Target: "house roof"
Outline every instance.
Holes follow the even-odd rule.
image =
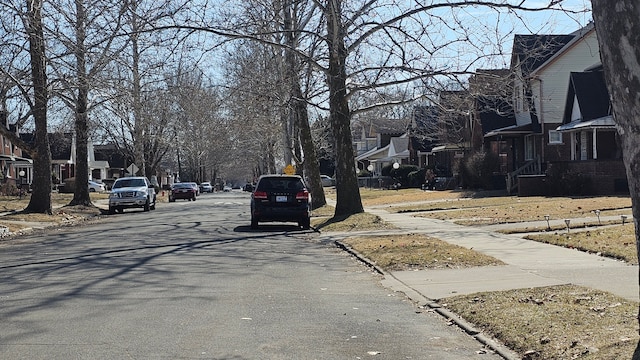
[[[53,133],[48,133],[48,137],[50,148],[52,161],[61,160],[67,161],[71,159],[73,137],[73,133],[65,133],[55,132]],[[29,144],[35,144],[35,133],[20,133],[19,136],[22,140]],[[27,154],[23,154],[27,157],[30,156]]]
[[[476,107],[478,115],[479,116],[483,135],[495,130],[511,126],[516,125],[516,120],[514,114],[513,108],[508,101],[501,97],[484,97],[482,96],[477,98],[476,103]]]
[[[522,73],[525,77],[541,66],[577,36],[575,33],[567,35],[540,35],[536,34],[526,35],[515,35],[514,38],[511,63],[513,69],[518,62]]]
[[[573,36],[565,45],[560,48],[541,64],[531,71],[531,75],[534,75],[538,72],[542,71],[548,65],[554,62],[558,58],[562,56],[568,51],[576,44],[590,34],[595,32],[595,27],[593,21],[584,27],[576,31],[568,36]]]
[[[588,120],[584,120],[580,119],[560,126],[555,131],[564,131],[568,132],[573,131],[577,131],[585,129],[591,129],[595,128],[606,129],[615,129],[615,122],[612,115],[608,115],[603,117],[595,119]]]
[[[397,154],[408,151],[409,139],[410,138],[404,137],[393,137],[395,138],[391,138],[391,141],[389,151],[389,156],[394,156]]]
[[[565,125],[573,121],[572,117],[576,103],[579,109],[582,121],[586,121],[604,117],[611,114],[611,107],[609,99],[609,94],[605,82],[602,68],[595,71],[583,72],[571,72],[569,80],[569,87],[564,111],[563,122]]]
[[[380,148],[377,147],[362,154],[356,157],[356,161],[368,160],[374,157],[379,154],[384,154],[380,156],[382,156],[386,155],[388,151],[390,145],[387,145],[387,146]]]
[[[401,134],[405,132],[407,125],[404,121],[396,119],[363,117],[361,117],[352,121],[351,126],[353,130],[362,129],[366,135],[367,138],[375,138],[379,134]]]
[[[539,133],[539,125],[529,123],[531,124],[519,125],[514,125],[498,129],[491,131],[484,135],[485,138],[500,136],[505,137],[518,137],[524,135],[530,135],[534,134]]]

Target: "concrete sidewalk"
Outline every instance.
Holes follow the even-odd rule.
[[[412,291],[431,300],[435,300],[450,296],[480,292],[565,284],[573,284],[603,290],[633,301],[639,301],[638,278],[638,266],[630,265],[623,262],[579,251],[523,239],[521,235],[514,235],[498,233],[489,228],[460,226],[451,222],[414,216],[406,213],[390,213],[382,209],[372,208],[365,211],[376,215],[406,232],[427,234],[447,242],[469,248],[501,260],[508,265],[466,269],[399,271],[386,274],[384,285],[396,290],[406,292],[409,297]],[[538,225],[546,226],[546,222]]]

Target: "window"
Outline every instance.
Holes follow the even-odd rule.
[[[563,144],[563,140],[562,133],[558,131],[552,131],[549,131],[549,144]]]
[[[535,156],[536,151],[535,150],[535,141],[534,143],[535,138],[532,136],[526,136],[524,140],[525,140],[524,145],[524,150],[525,160],[533,160]]]

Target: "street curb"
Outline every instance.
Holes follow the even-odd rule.
[[[402,293],[421,307],[432,310],[450,322],[451,324],[456,326],[485,346],[506,360],[521,360],[520,356],[500,343],[496,340],[484,334],[470,323],[432,299],[427,297],[400,281],[391,274],[387,273],[374,262],[367,258],[351,247],[339,240],[333,240],[337,246],[355,257],[361,262],[389,280],[391,280],[403,288]]]

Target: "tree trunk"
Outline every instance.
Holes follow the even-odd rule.
[[[638,219],[640,219],[640,96],[640,55],[638,45],[640,41],[640,21],[638,17],[640,10],[640,4],[635,0],[621,0],[617,1],[603,0],[592,0],[593,12],[600,50],[601,59],[603,64],[606,83],[609,91],[618,132],[622,143],[623,155],[633,208],[632,212],[636,231],[636,243],[638,255],[640,259],[640,238],[638,230]]]
[[[76,112],[75,117],[75,134],[76,140],[75,144],[76,158],[76,178],[74,196],[69,205],[77,205],[92,206],[89,191],[87,186],[89,178],[88,153],[88,116],[87,112],[88,104],[88,95],[89,87],[86,70],[86,54],[85,43],[86,37],[85,24],[86,18],[83,0],[76,0],[76,43],[75,49],[78,90],[75,107]]]
[[[293,7],[290,1],[284,1],[284,26],[287,31],[285,35],[286,41],[290,49],[286,51],[287,77],[291,86],[290,93],[293,114],[296,126],[299,132],[299,138],[304,155],[303,164],[305,178],[310,189],[312,202],[312,209],[316,209],[326,205],[326,200],[321,181],[319,163],[316,153],[316,149],[311,134],[306,103],[303,98],[303,94],[301,89],[298,68],[298,60],[295,54],[292,50],[298,47],[297,40],[297,35],[291,14]]]
[[[364,211],[361,200],[355,169],[355,163],[350,124],[351,117],[347,99],[346,82],[346,71],[345,64],[347,53],[344,40],[346,35],[340,18],[341,14],[341,0],[328,1],[326,18],[328,33],[327,39],[329,51],[329,59],[328,82],[330,98],[330,121],[334,136],[336,153],[336,207],[334,216],[341,218]]]
[[[32,109],[35,122],[35,147],[32,153],[34,172],[32,185],[33,192],[25,212],[52,213],[51,200],[51,155],[49,145],[47,129],[47,105],[48,101],[46,67],[45,47],[41,13],[43,0],[27,0],[27,29],[29,40],[34,100]]]

